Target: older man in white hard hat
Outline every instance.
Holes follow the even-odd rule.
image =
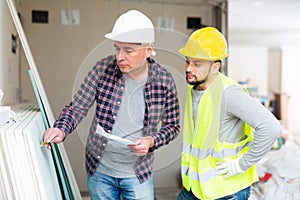
[[[177,136],[180,130],[179,119],[179,105],[176,88],[172,75],[158,63],[151,58],[154,52],[153,46],[154,38],[154,27],[149,18],[137,10],[130,10],[119,17],[116,22],[111,33],[105,35],[107,39],[113,40],[116,53],[100,60],[88,73],[79,89],[70,103],[66,105],[52,127],[45,132],[43,138],[46,147],[51,148],[50,143],[60,143],[73,131],[86,115],[96,101],[96,109],[86,144],[86,168],[88,175],[88,188],[92,200],[98,199],[103,200],[133,199],[140,200],[154,200],[154,194],[152,177],[153,171],[154,150],[167,144]]]

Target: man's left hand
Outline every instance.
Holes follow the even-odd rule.
[[[136,144],[129,144],[128,147],[133,151],[135,155],[139,156],[143,156],[146,155],[149,150],[149,148],[153,146],[154,142],[154,139],[150,136],[145,136],[147,137],[142,137],[136,140],[135,143]]]
[[[243,173],[245,171],[241,169],[239,163],[240,158],[236,158],[238,159],[229,160],[225,162],[221,163],[217,163],[220,164],[215,168],[217,171],[218,175],[224,175],[225,180],[226,179],[237,174]]]

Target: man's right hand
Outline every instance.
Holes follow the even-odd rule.
[[[46,143],[43,146],[49,149],[51,149],[51,145],[49,144],[54,143],[59,143],[63,141],[65,137],[65,133],[61,130],[57,128],[52,127],[47,130],[46,131],[43,135],[43,139],[42,137],[44,143]]]

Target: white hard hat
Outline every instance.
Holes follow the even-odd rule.
[[[121,42],[132,43],[152,43],[155,41],[154,36],[154,28],[152,23],[150,19],[142,13],[139,11],[135,10],[131,10],[127,12],[118,17],[118,18],[114,25],[112,32],[110,33],[105,34],[105,37],[112,40]]]

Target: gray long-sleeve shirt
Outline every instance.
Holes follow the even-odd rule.
[[[242,124],[243,121],[250,125],[254,131],[254,141],[251,143],[249,151],[241,158],[240,163],[241,169],[245,170],[259,161],[271,148],[276,139],[280,136],[281,131],[281,127],[279,122],[269,110],[258,101],[246,93],[241,87],[233,85],[225,89],[222,96],[222,103],[220,117],[220,128],[218,137],[220,142],[227,142],[234,143],[241,140],[244,134]],[[194,117],[199,102],[204,91],[198,91],[192,90],[193,101]]]

